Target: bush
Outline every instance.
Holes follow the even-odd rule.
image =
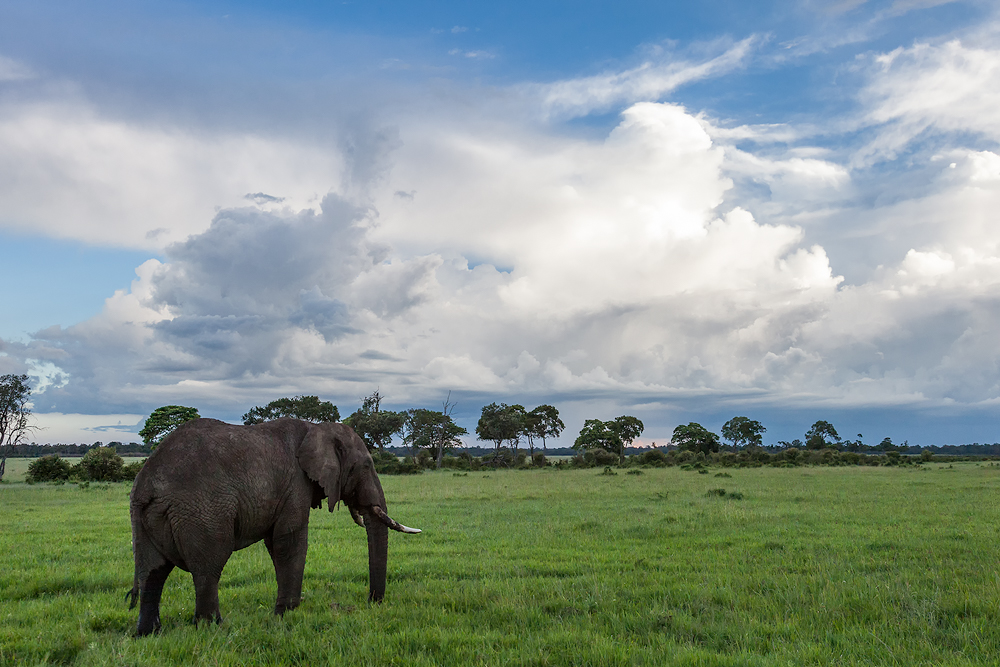
[[[618,464],[618,456],[602,448],[594,448],[587,450],[581,454],[577,454],[574,458],[574,465],[587,468],[596,467],[606,467]]]
[[[668,458],[666,453],[657,449],[651,449],[635,456],[631,457],[634,461],[640,465],[646,465],[654,467],[664,467],[668,465]]]
[[[401,461],[393,453],[377,450],[371,454],[375,464],[376,472],[381,475],[417,474],[421,472],[419,465],[411,458]]]
[[[120,479],[122,481],[133,481],[145,463],[144,459],[139,461],[134,461],[124,465],[121,470]]]
[[[467,471],[471,469],[471,456],[466,453],[462,453],[465,455],[455,456],[447,455],[442,458],[442,469],[461,470]]]
[[[68,479],[71,469],[71,465],[57,455],[47,455],[34,460],[28,467],[25,479],[28,483],[55,481],[64,480]]]
[[[535,467],[544,467],[549,465],[548,461],[544,453],[540,452],[536,452],[532,457],[532,465]]]
[[[113,447],[93,447],[84,455],[79,464],[79,476],[82,480],[111,482],[120,480],[124,463],[122,457],[118,455]]]

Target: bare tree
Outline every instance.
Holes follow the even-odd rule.
[[[28,406],[31,390],[27,383],[28,379],[27,375],[6,374],[0,377],[0,481],[3,478],[7,456],[14,446],[19,444],[24,437],[32,428],[28,422],[31,411]]]

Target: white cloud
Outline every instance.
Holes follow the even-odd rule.
[[[920,43],[908,48],[900,48],[875,57],[870,80],[861,93],[861,99],[868,106],[867,123],[882,125],[877,136],[859,153],[858,160],[890,159],[925,132],[975,134],[994,142],[1000,141],[1000,49],[966,46],[959,39],[939,44]]]
[[[647,61],[634,68],[621,72],[608,72],[594,76],[565,80],[552,83],[528,86],[527,90],[539,99],[543,113],[553,117],[576,117],[641,101],[655,101],[684,84],[722,74],[742,67],[759,39],[753,36],[734,44],[721,54],[702,62],[693,62],[669,60],[663,62]]]
[[[35,77],[35,73],[26,65],[9,57],[0,56],[0,82],[7,82],[27,80]]]
[[[343,178],[345,163],[338,152],[250,134],[205,136],[178,129],[142,125],[105,118],[85,106],[66,104],[9,104],[0,108],[0,198],[4,203],[0,225],[95,244],[141,248],[157,248],[203,230],[218,207],[242,205],[246,194],[262,192],[285,198],[283,204],[295,209],[316,205],[329,188]]]

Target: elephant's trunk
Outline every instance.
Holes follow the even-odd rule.
[[[368,541],[369,565],[369,602],[380,603],[384,597],[386,582],[388,535],[388,527],[381,521],[377,520],[373,513],[366,511],[364,520]]]

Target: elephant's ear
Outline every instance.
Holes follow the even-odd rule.
[[[320,427],[312,426],[298,447],[297,458],[300,466],[306,473],[309,478],[320,485],[328,498],[328,507],[331,512],[341,497],[341,467],[337,450],[332,434]]]

